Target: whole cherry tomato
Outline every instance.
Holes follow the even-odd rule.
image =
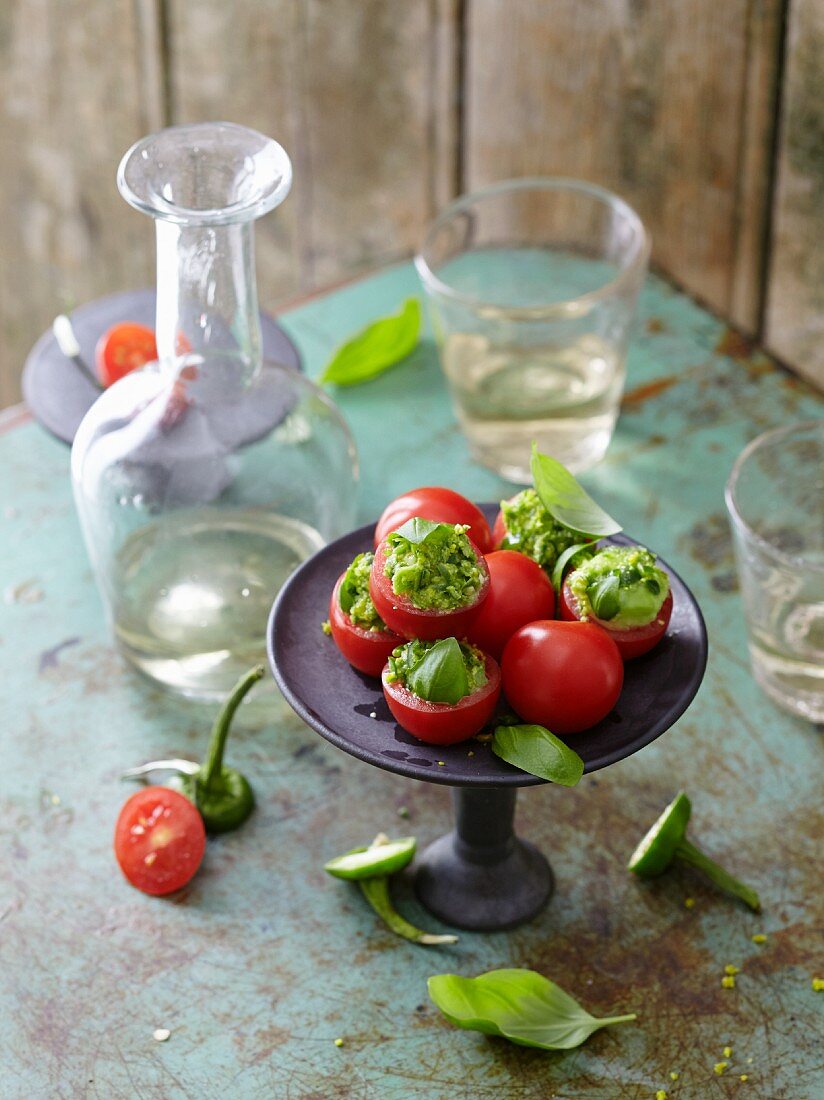
[[[603,621],[594,617],[588,620],[606,632],[616,644],[623,660],[629,660],[647,653],[660,641],[667,629],[671,616],[673,605],[673,599],[670,591],[655,618],[649,623],[642,626],[623,628],[613,626],[610,622]],[[569,583],[564,583],[561,593],[560,609],[563,620],[576,621],[580,620],[577,600],[570,590]]]
[[[116,858],[127,880],[138,889],[152,895],[168,894],[184,886],[193,876],[200,865],[205,851],[206,835],[201,815],[191,801],[176,791],[167,787],[149,786],[135,793],[124,804],[116,823],[114,845]]]
[[[370,594],[376,610],[388,627],[405,638],[412,639],[431,640],[453,636],[460,639],[466,636],[473,620],[489,593],[489,574],[485,560],[479,548],[470,540],[481,575],[481,584],[471,603],[455,609],[424,609],[416,607],[406,594],[395,594],[392,585],[392,579],[386,576],[384,569],[388,552],[388,544],[384,540],[376,550],[370,578]]]
[[[157,359],[158,355],[154,332],[145,326],[134,322],[124,322],[115,325],[100,336],[95,349],[95,363],[97,372],[103,386],[107,387],[134,370]]]
[[[540,619],[552,619],[555,609],[555,599],[553,587],[545,572],[535,561],[516,551],[503,550],[486,554],[486,561],[490,576],[490,587],[488,595],[471,624],[468,635],[470,640],[481,649],[500,660],[506,643],[516,630],[528,623]]]
[[[374,543],[376,548],[385,539],[386,535],[402,526],[407,520],[417,516],[435,522],[469,525],[468,535],[484,554],[492,548],[491,537],[487,520],[481,511],[474,503],[455,491],[442,487],[422,487],[411,490],[392,501],[383,512],[375,528]]]
[[[524,722],[540,724],[556,734],[576,733],[594,726],[610,712],[619,698],[623,682],[623,663],[615,642],[599,627],[591,623],[541,620],[524,625],[509,640],[504,650],[501,666],[503,689],[508,701]]]
[[[423,742],[441,745],[453,744],[475,735],[486,725],[493,715],[501,691],[501,677],[498,664],[492,657],[485,655],[486,684],[465,697],[455,704],[431,702],[420,697],[398,682],[392,683],[387,681],[389,666],[384,669],[382,679],[384,694],[390,710],[400,726]]]
[[[340,587],[347,573],[343,572],[337,581],[330,600],[329,617],[332,636],[344,658],[356,669],[367,675],[379,677],[390,654],[395,647],[402,644],[404,639],[388,629],[377,631],[370,630],[353,623],[349,615],[342,610],[340,603]]]

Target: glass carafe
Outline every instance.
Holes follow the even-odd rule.
[[[357,459],[349,430],[331,400],[298,372],[262,359],[251,223],[280,203],[289,191],[292,167],[279,144],[249,129],[224,122],[170,128],[139,142],[123,157],[117,183],[127,202],[157,219],[157,338],[159,361],[118,381],[98,399],[81,424],[72,450],[72,478],[83,534],[115,638],[125,656],[154,681],[192,697],[213,700],[225,694],[243,670],[264,657],[267,614],[280,586],[304,558],[354,525]]]

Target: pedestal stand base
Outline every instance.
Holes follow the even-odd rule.
[[[534,845],[518,839],[512,831],[516,793],[513,788],[456,788],[455,793],[457,829],[440,838],[425,850],[420,860],[415,881],[416,892],[423,905],[438,918],[455,927],[478,931],[506,930],[530,920],[544,908],[553,890],[553,875],[547,861]]]

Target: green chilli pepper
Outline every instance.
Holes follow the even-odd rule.
[[[665,809],[635,849],[628,863],[628,869],[640,877],[649,878],[662,874],[676,859],[702,871],[722,890],[738,898],[754,911],[760,911],[760,900],[755,890],[736,879],[694,845],[685,838],[691,812],[691,802],[683,790]]]
[[[324,869],[335,877],[357,882],[365,898],[390,929],[398,935],[412,942],[424,945],[444,944],[457,942],[457,936],[450,934],[433,934],[422,931],[403,918],[393,906],[389,889],[389,875],[401,870],[411,862],[416,850],[416,840],[413,836],[390,841],[384,834],[379,834],[368,848],[359,847],[331,860],[324,865]]]
[[[124,773],[122,778],[141,778],[152,772],[164,770],[177,773],[176,777],[169,785],[175,787],[196,805],[202,816],[207,833],[224,833],[239,827],[250,815],[254,807],[254,794],[248,781],[239,771],[223,764],[224,749],[234,714],[247,693],[264,676],[264,668],[260,665],[254,667],[240,679],[223,704],[213,727],[206,758],[202,766],[183,760],[167,760],[153,761]]]

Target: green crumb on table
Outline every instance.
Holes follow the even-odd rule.
[[[343,1046],[344,1042],[343,1038],[338,1037],[334,1041],[334,1045],[339,1048]]]
[[[398,816],[405,819],[409,818],[410,814],[409,809],[405,806],[400,806],[397,810]]]
[[[679,1078],[679,1073],[676,1071],[671,1071],[669,1074],[670,1079],[674,1082],[678,1080]]]
[[[688,897],[684,899],[684,907],[688,909],[692,909],[695,905],[695,899],[692,897]]]
[[[327,619],[322,622],[321,627],[322,631],[325,635],[330,636],[332,632],[331,627],[331,622]]]
[[[767,935],[762,933],[756,933],[751,936],[752,943],[759,945],[766,943],[767,939]]]
[[[728,1067],[728,1061],[722,1061],[715,1064],[713,1068],[716,1075],[723,1075]]]
[[[727,964],[724,968],[725,974],[733,976],[741,972],[739,968],[732,964]]]
[[[721,983],[722,987],[726,989],[730,989],[735,988],[735,977],[730,975],[726,975],[721,979]]]
[[[667,1094],[665,1090],[661,1089],[662,1090],[657,1090],[655,1096],[655,1100],[667,1100]]]
[[[725,1046],[722,1052],[725,1058],[731,1058],[733,1051],[730,1046]]]
[[[437,765],[443,767],[441,766],[445,766],[445,761],[439,760],[438,762],[437,760]]]
[[[753,1064],[754,1060],[754,1058],[752,1057],[748,1057],[746,1060],[747,1064]]]
[[[470,750],[467,754],[468,757],[473,757],[474,755],[474,751]]]
[[[813,977],[811,981],[811,986],[812,990],[817,992],[824,991],[824,979],[816,977]]]
[[[747,1074],[741,1074],[739,1078],[740,1082],[747,1082],[749,1078]]]

